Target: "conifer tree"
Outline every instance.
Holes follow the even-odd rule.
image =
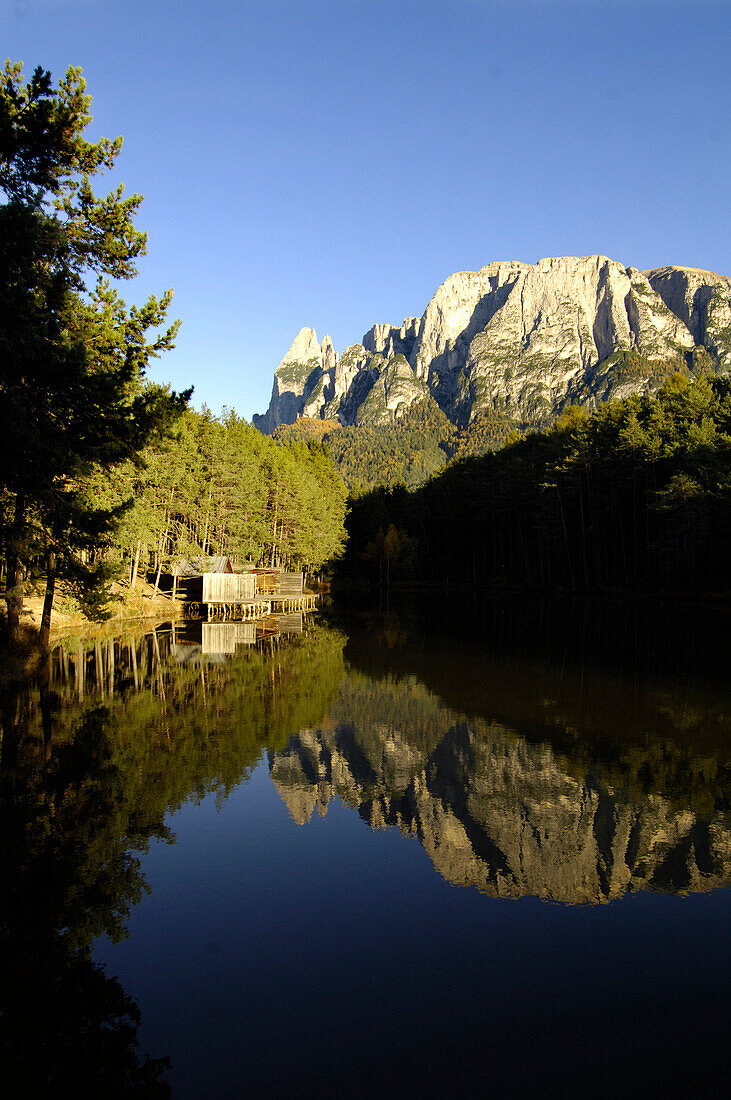
[[[0,469],[0,533],[6,562],[8,623],[11,637],[18,637],[25,575],[30,558],[45,558],[48,578],[41,637],[47,641],[56,568],[79,566],[79,551],[100,544],[112,529],[121,509],[105,507],[86,493],[85,480],[96,470],[135,458],[148,441],[165,432],[172,419],[186,406],[190,391],[179,395],[144,381],[149,358],[172,348],[179,322],[165,327],[172,291],[128,308],[111,282],[136,276],[136,260],[146,252],[147,236],[133,225],[142,196],[126,195],[122,183],[100,197],[93,191],[92,180],[115,166],[123,139],[87,141],[83,133],[91,121],[90,102],[80,68],[71,68],[55,87],[48,72],[38,68],[26,82],[21,63],[7,62],[0,76],[0,431],[5,457]]]

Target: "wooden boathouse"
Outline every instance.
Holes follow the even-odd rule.
[[[246,571],[235,571],[229,557],[181,559],[173,565],[173,597],[181,600],[189,617],[215,621],[230,619],[247,621],[278,612],[300,612],[314,609],[317,598],[315,594],[304,592],[304,574],[300,572],[287,572],[271,569],[254,569]]]

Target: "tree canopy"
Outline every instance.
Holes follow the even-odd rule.
[[[186,405],[190,391],[178,396],[144,378],[149,359],[173,347],[179,322],[165,322],[173,290],[129,308],[113,284],[136,276],[136,260],[146,252],[147,238],[133,223],[142,199],[138,194],[127,195],[121,183],[102,196],[93,191],[94,179],[115,166],[123,139],[87,141],[83,134],[91,121],[90,103],[80,68],[71,68],[55,86],[49,73],[39,68],[26,81],[21,63],[7,62],[0,77],[0,302],[0,427],[6,456],[0,472],[0,531],[7,564],[7,602],[10,631],[17,636],[28,559],[45,556],[49,580],[43,628],[47,634],[56,565],[72,571],[84,568],[85,551],[108,538],[126,502],[114,508],[101,506],[87,494],[85,480],[96,470],[134,459],[151,439],[161,436]]]
[[[149,445],[142,453],[143,464],[125,463],[111,474],[100,470],[90,491],[96,499],[106,494],[109,508],[133,496],[134,504],[124,515],[114,542],[113,553],[129,566],[132,583],[149,562],[157,571],[177,556],[226,555],[241,563],[316,570],[343,549],[347,490],[326,449],[318,441],[278,443],[264,436],[231,410],[216,418],[207,409],[197,413],[189,409],[182,417],[172,438]]]
[[[593,414],[578,406],[567,408],[552,429],[516,439],[497,451],[455,462],[415,492],[383,487],[355,500],[348,522],[350,547],[342,568],[349,575],[383,579],[382,555],[373,553],[393,525],[403,539],[415,540],[416,547],[391,574],[396,579],[430,578],[455,584],[491,584],[578,589],[623,588],[727,589],[731,550],[731,381],[714,375],[695,379],[677,373],[654,395],[637,395],[603,405]]]
[[[342,427],[335,421],[300,417],[292,425],[280,425],[273,434],[278,441],[318,439],[324,442],[351,493],[358,495],[383,485],[417,488],[445,467],[449,461],[470,455],[483,454],[502,445],[520,426],[507,414],[494,410],[483,412],[469,424],[459,427],[452,423],[431,397],[409,406],[395,423],[361,424]]]

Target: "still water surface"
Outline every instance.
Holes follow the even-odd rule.
[[[0,1024],[5,1064],[19,1064],[27,1081],[111,1096],[429,1096],[590,1092],[656,1095],[671,1083],[706,1089],[722,1065],[731,1019],[731,699],[727,678],[727,615],[593,604],[468,603],[463,606],[372,609],[235,626],[176,625],[89,645],[68,642],[55,650],[47,678],[27,688],[4,689],[1,787],[3,987]]]

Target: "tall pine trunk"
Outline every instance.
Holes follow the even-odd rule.
[[[133,560],[130,585],[133,590],[136,586],[141,550],[141,541],[138,541],[136,547],[135,555]]]
[[[274,515],[272,529],[272,536],[270,562],[270,568],[273,568],[275,563],[276,536],[278,516],[278,495],[275,499],[274,508]]]
[[[56,575],[56,555],[54,550],[50,550],[47,559],[47,573],[46,586],[39,638],[40,644],[43,648],[48,648],[50,640],[50,631],[52,608],[55,593]]]
[[[159,558],[157,567],[153,593],[152,599],[156,599],[158,593],[162,567],[162,560]]]
[[[22,557],[22,537],[25,514],[25,495],[20,491],[16,496],[14,518],[8,543],[6,587],[6,596],[8,628],[11,641],[18,642],[20,635],[20,616],[23,610],[24,594],[24,580],[25,572]]]

